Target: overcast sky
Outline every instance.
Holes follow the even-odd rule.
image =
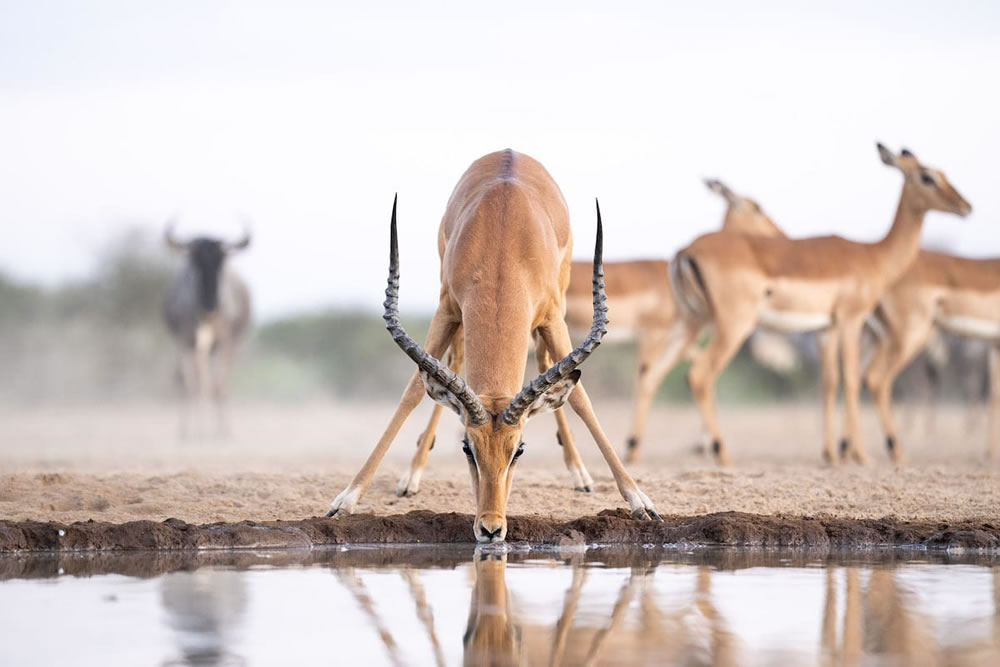
[[[1000,193],[995,172],[1000,153],[1000,2],[712,3],[618,2],[523,3],[139,2],[0,1],[0,270],[52,284],[91,270],[97,252],[118,230],[137,223],[159,233],[164,220],[178,211],[181,233],[238,234],[240,213],[254,220],[255,245],[235,264],[250,283],[263,317],[336,304],[380,309],[387,265],[388,222],[393,193],[399,191],[403,310],[432,309],[437,295],[436,229],[453,185],[472,159],[507,146],[532,155],[548,167],[569,201],[579,258],[592,250],[595,195],[605,216],[606,258],[664,257],[722,220],[722,202],[703,187],[701,177],[716,176],[754,198],[793,236],[833,233],[870,241],[886,231],[895,208],[902,178],[879,162],[873,143],[910,147],[925,163],[942,168],[975,209],[967,220],[932,213],[925,228],[925,240],[969,255],[1000,255]]]

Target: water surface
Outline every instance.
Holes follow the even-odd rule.
[[[497,554],[467,547],[425,547],[256,552],[17,556],[0,557],[0,665],[254,665],[327,664],[450,665],[461,664],[683,664],[687,665],[1000,664],[1000,558],[888,551],[834,556],[799,551],[627,549],[615,548],[568,551],[515,550]]]

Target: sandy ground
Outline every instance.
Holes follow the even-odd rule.
[[[69,522],[90,519],[113,522],[177,518],[188,522],[293,520],[321,515],[357,469],[390,416],[393,404],[330,403],[299,405],[236,405],[232,410],[233,436],[222,441],[178,439],[176,414],[172,406],[136,405],[113,407],[6,408],[0,411],[0,519]],[[965,432],[966,411],[955,405],[940,408],[932,426],[919,419],[906,433],[907,465],[898,469],[887,460],[873,413],[865,412],[868,449],[875,463],[864,468],[849,464],[829,469],[820,464],[820,418],[818,405],[721,406],[722,423],[728,430],[735,465],[725,470],[692,450],[699,429],[696,413],[689,407],[657,406],[651,421],[643,462],[631,468],[634,476],[663,514],[687,516],[726,511],[776,515],[951,521],[1000,518],[1000,465],[985,462],[985,421],[972,433]],[[526,428],[527,451],[520,466],[508,510],[511,515],[537,515],[565,520],[624,506],[607,468],[581,423],[572,418],[578,444],[597,486],[592,494],[572,491],[555,439],[553,418],[541,415]],[[358,510],[388,515],[417,509],[471,513],[474,509],[457,420],[446,414],[419,496],[397,499],[394,484],[407,465],[430,409],[427,401],[407,422]],[[599,414],[612,442],[622,443],[627,433],[631,409],[626,402],[599,401]]]

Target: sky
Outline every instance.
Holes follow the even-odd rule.
[[[925,242],[971,256],[1000,255],[1000,198],[993,171],[999,155],[1000,4],[993,2],[683,3],[649,2],[504,3],[123,1],[0,1],[0,271],[52,285],[89,273],[111,238],[134,225],[159,235],[167,218],[177,217],[179,234],[238,235],[243,220],[251,220],[255,243],[234,265],[250,284],[261,319],[333,306],[380,310],[388,260],[388,224],[393,194],[398,192],[403,311],[431,311],[437,300],[436,230],[452,187],[469,163],[484,154],[510,146],[543,162],[560,185],[570,207],[578,257],[587,258],[593,246],[595,196],[602,202],[606,260],[665,256],[721,223],[724,204],[700,182],[711,176],[756,199],[792,237],[832,233],[872,241],[889,229],[902,178],[879,161],[874,142],[912,149],[924,163],[942,169],[975,209],[967,220],[931,213],[925,226]]]

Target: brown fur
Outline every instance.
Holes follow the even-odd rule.
[[[605,264],[605,276],[611,319],[611,332],[622,331],[625,336],[638,341],[637,395],[631,432],[627,440],[626,462],[636,462],[639,456],[641,440],[656,391],[668,373],[682,357],[693,353],[698,329],[686,327],[677,306],[671,280],[669,263],[665,260],[636,260]],[[785,238],[784,233],[754,200],[736,194],[717,181],[708,181],[709,188],[723,197],[727,203],[722,228],[729,232],[756,234]],[[580,330],[589,326],[591,264],[577,261],[572,264],[567,295],[567,322],[571,330]]]
[[[478,159],[461,177],[447,205],[438,233],[441,273],[440,303],[432,320],[424,351],[439,359],[460,335],[467,382],[492,417],[483,424],[472,423],[464,414],[471,477],[478,510],[472,531],[478,541],[503,540],[506,534],[506,504],[510,493],[524,421],[512,426],[497,418],[523,386],[524,362],[533,334],[537,336],[549,361],[561,359],[573,350],[563,318],[564,296],[569,279],[572,240],[567,207],[557,184],[538,161],[507,149]],[[588,426],[612,472],[620,490],[637,517],[657,516],[654,508],[622,466],[601,429],[583,387],[560,383],[556,389],[565,392],[558,402],[550,401],[546,405],[559,405],[569,395],[572,406]],[[420,374],[415,372],[390,423],[363,468],[331,505],[330,515],[353,509],[403,422],[425,394]],[[421,448],[433,441],[433,429],[426,429]]]
[[[878,314],[886,334],[865,374],[865,382],[876,401],[882,426],[890,446],[890,454],[896,462],[903,462],[903,451],[892,410],[892,388],[897,376],[925,345],[938,323],[937,318],[969,318],[1000,325],[1000,259],[968,259],[937,252],[922,250],[913,264],[882,298]],[[997,425],[1000,420],[1000,397],[995,382],[990,382],[990,422],[987,457],[995,457],[998,447]],[[994,345],[1000,345],[1000,340],[994,340]]]
[[[720,232],[703,236],[678,253],[677,262],[690,270],[678,275],[696,277],[674,285],[685,297],[681,303],[702,303],[700,308],[684,308],[685,317],[696,326],[712,325],[713,335],[708,347],[692,366],[688,379],[721,463],[728,462],[728,452],[715,416],[714,382],[747,337],[764,318],[796,320],[805,328],[823,327],[820,339],[825,421],[824,456],[829,463],[835,461],[832,422],[839,379],[838,361],[843,368],[845,404],[844,434],[846,449],[859,463],[867,460],[861,439],[858,412],[860,333],[866,316],[873,310],[886,290],[905,273],[917,256],[924,213],[933,209],[965,215],[972,209],[939,171],[929,170],[906,151],[897,157],[879,144],[882,161],[903,171],[904,181],[896,216],[888,235],[877,243],[859,243],[833,236],[802,239],[768,238]]]

